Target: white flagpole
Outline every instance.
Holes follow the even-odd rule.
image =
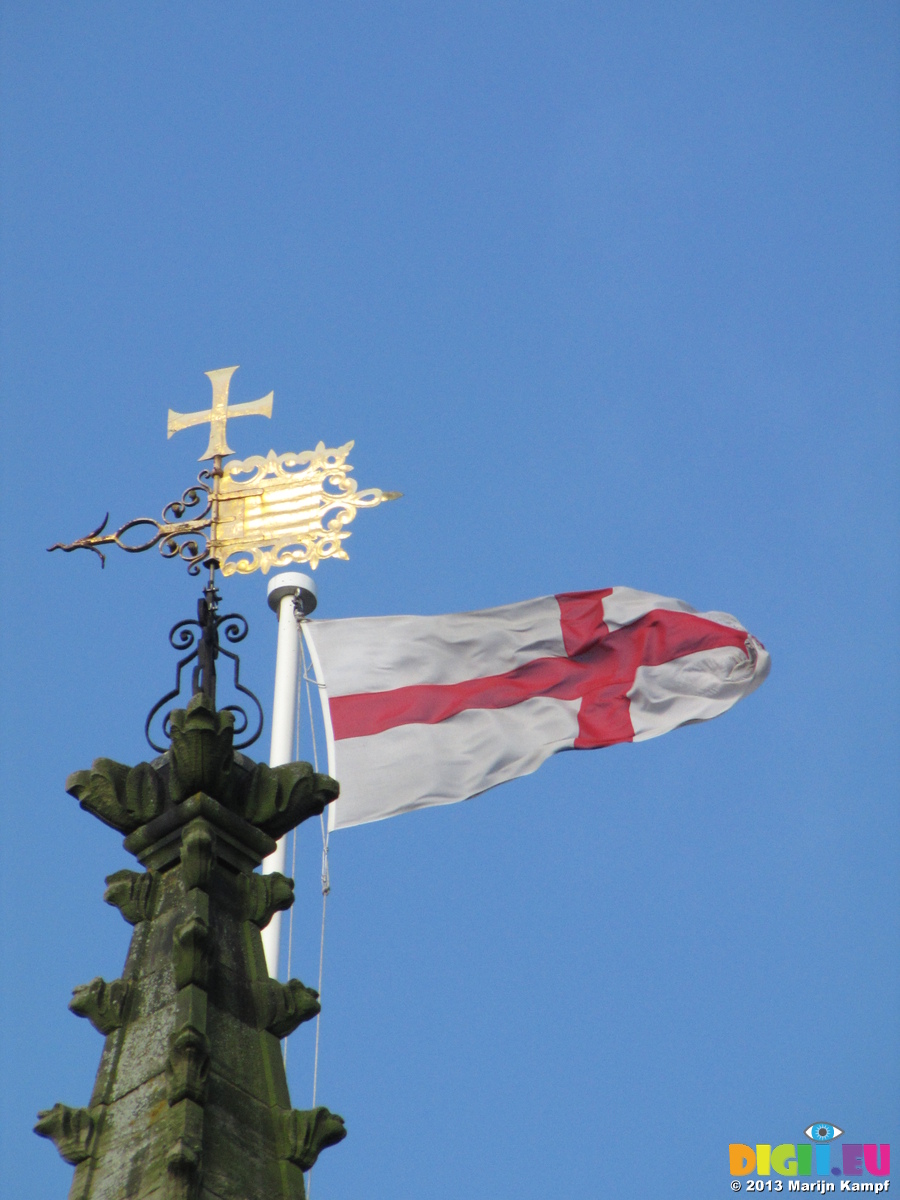
[[[269,606],[278,614],[278,632],[269,765],[273,767],[294,761],[294,736],[299,689],[298,676],[300,637],[297,617],[312,611],[316,604],[316,592],[314,582],[310,577],[298,572],[285,572],[273,577],[268,584],[267,593]],[[279,966],[281,912],[275,912],[262,934],[263,947],[270,976],[277,978]],[[279,840],[276,851],[264,860],[262,866],[263,873],[284,872],[286,851],[286,836]]]
[[[316,677],[316,685],[319,692],[326,743],[327,761],[327,772],[331,777],[336,778],[334,735],[327,691],[317,649],[315,644],[312,627],[314,623],[303,621],[300,626],[301,633],[305,642]],[[329,817],[333,814],[334,802],[328,808]],[[329,829],[334,828],[329,820]]]

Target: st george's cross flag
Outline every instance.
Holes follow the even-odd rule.
[[[329,807],[331,828],[348,827],[420,808],[466,800],[498,784],[532,772],[551,755],[562,750],[599,748],[617,743],[646,740],[684,725],[718,716],[760,685],[769,671],[770,657],[764,647],[733,616],[718,612],[699,613],[682,601],[622,587],[544,597],[482,611],[434,616],[393,616],[304,622],[321,671],[333,736],[333,768],[341,788],[339,799]]]

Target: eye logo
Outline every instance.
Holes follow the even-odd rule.
[[[838,1127],[830,1124],[822,1122],[813,1124],[804,1131],[805,1135],[814,1141],[821,1144],[830,1142],[841,1135],[844,1131]]]

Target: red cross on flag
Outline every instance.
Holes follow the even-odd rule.
[[[770,669],[770,654],[733,616],[718,612],[699,613],[682,601],[622,587],[561,594],[482,611],[435,616],[397,616],[305,622],[320,664],[333,734],[334,771],[342,787],[339,799],[329,807],[331,828],[348,827],[420,808],[465,800],[493,786],[531,772],[555,752],[650,739],[682,725],[718,716],[761,684]]]

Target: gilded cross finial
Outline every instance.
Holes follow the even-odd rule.
[[[206,452],[200,456],[199,462],[233,453],[226,440],[226,425],[228,418],[250,415],[261,415],[271,419],[274,392],[258,400],[229,406],[228,398],[231,379],[238,366],[205,372],[212,384],[213,397],[210,409],[188,414],[179,413],[170,409],[168,413],[167,435],[168,439],[176,432],[192,426],[210,422],[210,437]]]

